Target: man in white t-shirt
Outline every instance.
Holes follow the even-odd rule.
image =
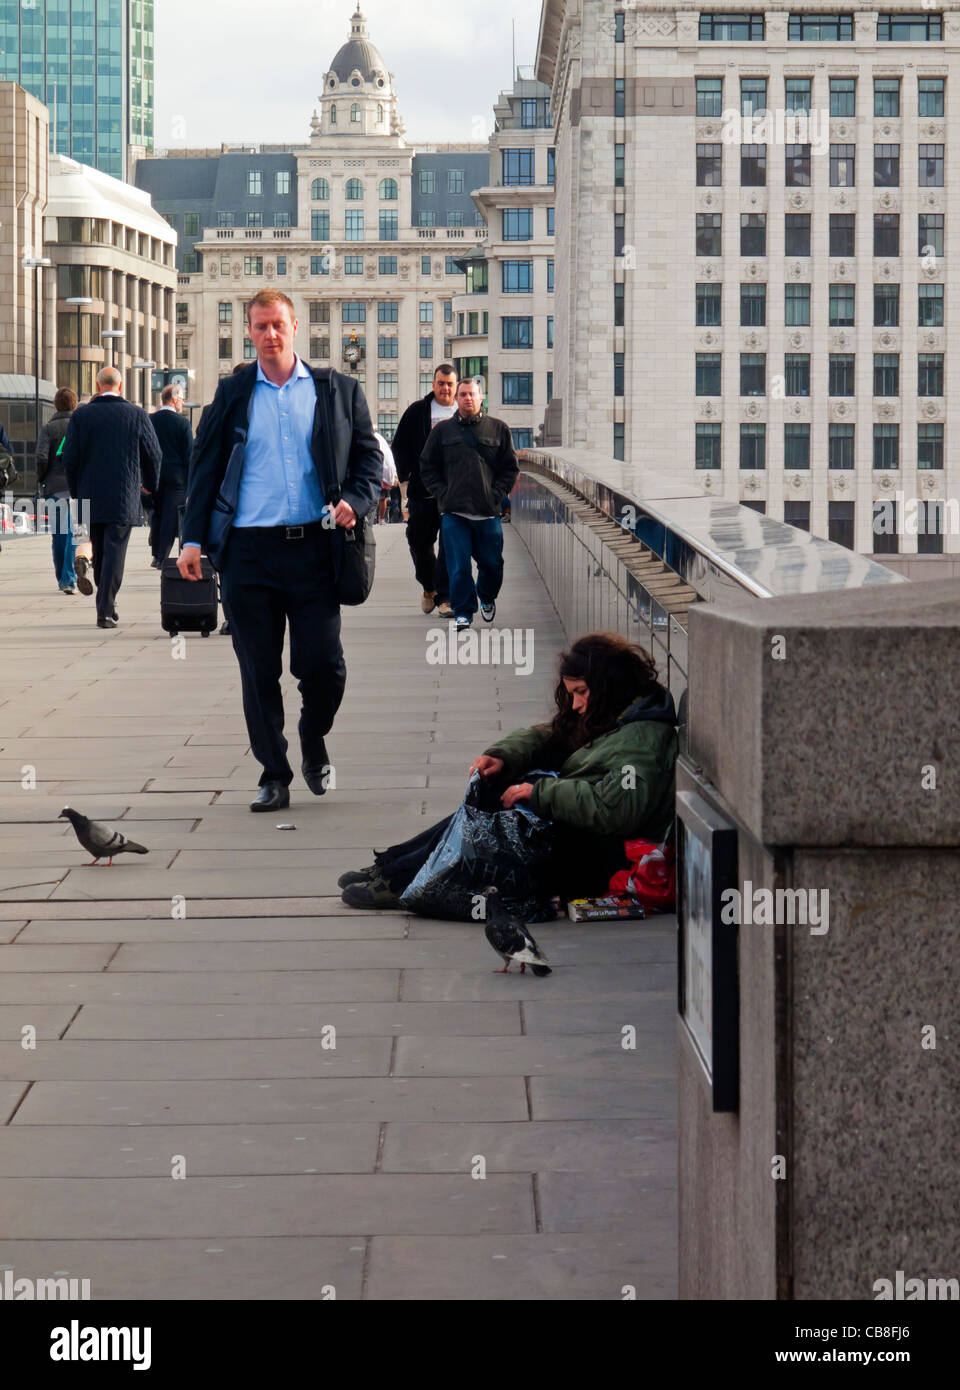
[[[450,363],[442,363],[436,368],[431,392],[404,412],[393,440],[393,451],[401,484],[406,486],[406,500],[408,512],[407,540],[422,593],[421,608],[426,615],[438,607],[441,618],[454,616],[449,604],[449,583],[441,538],[435,554],[434,547],[440,535],[440,514],[435,500],[424,488],[420,474],[419,458],[433,428],[440,422],[450,419],[456,410],[457,371]]]

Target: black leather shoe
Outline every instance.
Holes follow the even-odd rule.
[[[287,808],[290,803],[289,790],[285,785],[279,782],[268,782],[261,787],[255,800],[250,805],[250,810],[254,812],[270,812]]]
[[[115,629],[118,625],[117,619],[113,617],[101,617],[97,619],[97,626],[102,629]]]
[[[309,765],[304,761],[301,769],[305,782],[312,793],[317,796],[323,796],[328,788],[328,783],[332,770],[325,745],[322,740],[319,748],[312,751],[317,760]]]

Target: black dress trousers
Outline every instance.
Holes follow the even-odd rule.
[[[115,611],[117,594],[121,586],[124,572],[126,552],[132,529],[130,525],[90,522],[90,532],[93,554],[93,566],[96,589],[96,608],[98,619],[112,617]]]
[[[150,540],[153,556],[161,565],[168,557],[179,535],[180,517],[180,509],[185,505],[187,493],[185,487],[174,486],[162,488],[156,502],[150,530]]]
[[[331,728],[345,691],[346,671],[340,636],[340,610],[334,582],[331,532],[318,524],[305,528],[301,539],[285,539],[287,528],[234,528],[230,535],[221,574],[221,596],[241,674],[243,705],[252,750],[263,769],[259,785],[272,781],[288,786],[294,777],[287,756],[281,684],[283,648],[287,622],[290,629],[290,668],[302,697],[299,731],[303,766],[318,773],[325,764],[324,738]]]

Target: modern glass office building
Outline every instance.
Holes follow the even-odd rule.
[[[129,146],[152,151],[154,138],[154,0],[0,0],[0,79],[13,79],[48,106],[50,113],[50,149],[122,179],[127,176]]]

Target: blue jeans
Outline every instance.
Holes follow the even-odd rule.
[[[476,521],[447,512],[442,517],[441,531],[450,584],[450,599],[456,617],[473,618],[479,603],[492,603],[502,587],[504,569],[502,553],[503,541],[502,523],[498,517]],[[473,558],[477,564],[477,579],[474,583],[472,565]]]
[[[52,534],[52,545],[53,561],[58,585],[62,588],[76,588],[75,555],[75,547],[72,521],[67,521],[64,516],[66,509],[65,505],[50,509],[54,528]],[[68,500],[70,494],[58,491],[51,500],[62,503]]]

